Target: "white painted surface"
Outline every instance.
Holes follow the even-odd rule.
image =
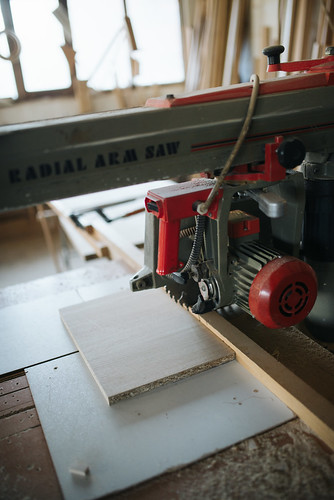
[[[29,302],[0,309],[0,375],[20,369],[77,351],[75,346],[62,323],[59,314],[59,309],[66,306],[77,304],[83,301],[76,291],[68,291],[53,296]]]
[[[95,299],[100,298],[113,293],[121,293],[119,292],[130,290],[130,281],[135,273],[127,275],[115,279],[92,285],[77,288],[77,292],[78,292],[83,301],[89,301]],[[112,301],[111,304],[112,307]]]
[[[136,484],[162,473],[170,468],[187,464],[293,418],[293,413],[240,365],[234,361],[181,381],[118,403],[111,407],[107,406],[104,399],[79,354],[75,354],[30,368],[27,375],[37,409],[65,499],[72,500],[83,500],[95,498]],[[71,474],[70,469],[78,465],[89,469],[89,475],[81,477]]]
[[[140,198],[144,201],[146,195],[148,190],[167,186],[173,184],[173,181],[167,180],[165,181],[155,181],[118,188],[108,190],[99,192],[52,201],[51,204],[64,215],[69,215],[74,212],[77,213],[92,210],[97,207],[109,206]]]

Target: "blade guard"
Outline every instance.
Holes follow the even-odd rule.
[[[182,219],[198,215],[196,209],[197,203],[205,201],[213,188],[215,181],[211,179],[204,179],[202,178],[179,184],[176,184],[153,191],[149,191],[145,200],[146,210],[159,218],[159,236],[158,259],[156,272],[160,275],[167,275],[177,271],[184,265],[179,260],[179,242],[180,224]],[[206,215],[214,220],[217,216],[219,200],[223,197],[223,191],[221,188]]]

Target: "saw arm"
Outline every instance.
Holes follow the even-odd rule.
[[[186,96],[149,100],[144,108],[117,111],[0,127],[0,210],[11,209],[56,199],[165,178],[170,178],[204,172],[213,172],[222,168],[237,140],[247,110],[252,84],[240,84],[228,87],[199,92]],[[303,142],[306,152],[333,154],[334,117],[334,72],[324,72],[298,75],[260,83],[255,114],[248,134],[232,166],[264,162],[264,145],[275,141],[275,137],[282,136],[285,140],[294,136]]]

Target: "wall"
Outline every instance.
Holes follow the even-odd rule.
[[[8,100],[0,100],[0,125],[4,125],[8,124],[74,115],[79,114],[83,104],[80,100],[80,96],[75,97],[47,97],[19,102]],[[148,98],[172,93],[179,94],[183,92],[184,85],[181,84],[146,87],[140,87],[125,89],[119,89],[109,92],[98,92],[88,89],[88,107],[86,99],[86,111],[97,112],[123,108],[143,106]]]

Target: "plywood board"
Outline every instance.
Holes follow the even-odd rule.
[[[213,335],[184,309],[171,301],[169,297],[158,290],[149,290],[138,293],[123,292],[62,309],[60,313],[63,321],[109,404],[117,401],[194,374],[234,359],[234,352]]]
[[[237,362],[233,361],[177,382],[123,401],[109,407],[104,400],[79,353],[29,368],[27,377],[65,500],[90,500],[118,491],[154,477],[173,468],[183,466],[280,424],[294,417],[293,413],[276,397]],[[70,471],[79,465],[90,470],[89,476],[73,476]]]

